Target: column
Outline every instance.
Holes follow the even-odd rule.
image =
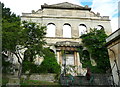
[[[78,53],[77,51],[77,60],[78,66],[77,64],[78,69],[78,73],[81,73],[82,65],[80,61],[79,51]]]
[[[60,52],[58,51],[56,52],[57,56],[57,61],[58,65],[59,63],[60,59],[59,61],[60,56]]]
[[[74,59],[75,71],[77,71],[75,74],[76,77],[78,70],[78,68],[77,63],[78,65],[77,60],[77,54],[78,53],[74,52]]]
[[[60,50],[59,55],[59,64],[62,65],[62,52]]]
[[[77,56],[75,51],[74,53],[74,64],[76,67],[77,63],[77,57],[76,59]]]
[[[61,51],[57,51],[57,60],[58,64],[62,65],[62,55]]]

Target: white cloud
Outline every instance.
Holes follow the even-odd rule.
[[[111,0],[107,0],[103,1],[93,0],[92,10],[95,12],[100,12],[102,16],[106,16],[104,15],[108,16],[107,15],[111,17],[113,17],[111,16],[115,14],[119,11],[117,11],[118,7],[118,2],[116,2]]]
[[[112,18],[111,21],[112,32],[113,32],[118,29],[118,18],[116,17],[114,18]]]
[[[118,17],[117,16],[113,17],[114,15],[118,13],[118,0],[113,0],[115,1],[111,0],[93,0],[92,9],[96,14],[98,11],[101,15],[102,16],[109,16],[111,20],[111,23],[112,31],[116,31],[114,30],[118,29]]]
[[[22,12],[26,13],[30,13],[32,9],[33,10],[37,10],[41,8],[41,4],[42,5],[45,3],[50,4],[54,4],[64,2],[70,2],[74,4],[79,4],[79,0],[16,0],[18,1],[14,0],[1,0],[1,2],[4,2],[5,6],[10,8],[12,12],[14,12],[19,15],[21,15]]]
[[[92,6],[92,10],[96,13],[98,12],[102,15],[100,16],[110,16],[112,29],[113,31],[116,30],[117,27],[113,27],[115,26],[119,26],[118,25],[117,21],[118,22],[117,18],[113,18],[112,16],[117,13],[118,13],[118,1],[120,0],[113,0],[115,1],[111,0],[86,0],[88,1],[82,0],[1,0],[3,3],[4,1],[5,7],[8,7],[12,10],[10,11],[17,13],[15,14],[21,15],[23,11],[23,13],[29,13],[32,11],[30,10],[35,10],[35,11],[41,8],[41,4],[42,5],[45,3],[50,4],[54,4],[64,2],[69,2],[71,3],[80,5],[80,2],[93,2]]]

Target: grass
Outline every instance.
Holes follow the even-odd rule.
[[[53,86],[57,87],[55,86],[60,87],[60,84],[59,83],[49,82],[45,81],[33,80],[26,80],[21,82],[22,87],[25,86],[30,85],[30,86],[34,85],[43,86],[48,86],[46,87],[50,86],[53,87]]]
[[[7,84],[9,79],[6,77],[2,77],[2,85],[6,85]]]
[[[38,87],[36,86],[41,87],[55,87],[53,86],[57,87],[61,87],[62,86],[58,83],[50,82],[45,81],[33,80],[22,80],[21,78],[21,83],[20,84],[21,86],[19,87],[27,87],[25,86],[30,87]],[[3,86],[1,87],[6,87],[5,84],[6,86],[6,82],[7,84],[9,79],[5,77],[3,78],[2,79],[2,84]]]

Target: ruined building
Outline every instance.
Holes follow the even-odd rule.
[[[100,16],[100,13],[95,14],[95,13],[91,11],[91,7],[90,9],[87,5],[83,7],[78,5],[66,2],[62,2],[64,3],[61,3],[50,5],[47,4],[41,5],[41,9],[40,9],[36,11],[33,10],[32,13],[23,13],[21,17],[22,20],[31,20],[34,22],[40,23],[46,26],[47,26],[47,34],[45,38],[46,41],[51,50],[52,51],[56,54],[57,62],[62,66],[62,70],[64,70],[65,67],[64,66],[66,63],[66,66],[75,66],[74,70],[77,72],[72,74],[76,75],[76,73],[82,74],[84,70],[82,68],[82,64],[80,61],[79,53],[77,49],[78,48],[81,46],[81,39],[79,38],[81,35],[90,31],[90,28],[95,28],[99,29],[104,28],[107,35],[111,34],[111,31],[110,20],[108,16]],[[73,70],[72,68],[71,70]]]

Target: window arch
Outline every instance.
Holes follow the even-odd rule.
[[[63,37],[70,38],[71,38],[71,25],[66,23],[66,24],[63,25]]]
[[[54,50],[50,49],[50,53],[51,52],[55,54]]]
[[[47,32],[46,37],[55,37],[56,27],[54,23],[50,23],[47,25],[47,29],[46,34]]]
[[[101,25],[97,25],[96,29],[99,30],[103,29],[105,28]]]
[[[86,61],[90,60],[90,54],[87,50],[83,50],[82,53],[81,57],[82,55],[81,60],[82,61]]]
[[[79,27],[79,36],[83,35],[81,34],[86,34],[87,32],[87,28],[85,24],[80,24]]]

